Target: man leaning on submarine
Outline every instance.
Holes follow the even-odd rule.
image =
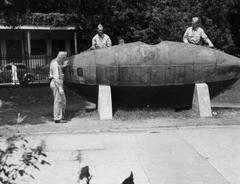
[[[187,28],[187,29],[184,34],[183,38],[183,42],[185,43],[189,43],[198,45],[202,45],[202,40],[204,40],[204,42],[208,44],[209,47],[213,48],[214,46],[213,44],[207,36],[204,31],[200,26],[200,19],[197,17],[193,17],[192,20],[192,26]]]
[[[49,74],[50,84],[50,88],[52,89],[53,93],[54,100],[53,109],[54,122],[57,123],[65,123],[67,122],[65,118],[66,100],[66,98],[63,86],[63,79],[64,75],[61,69],[67,66],[68,66],[68,60],[66,60],[67,54],[67,52],[61,51],[60,51],[55,59],[52,60],[50,64]]]
[[[97,34],[93,37],[92,41],[92,45],[90,49],[91,50],[103,48],[107,47],[111,47],[112,45],[112,43],[110,38],[106,33],[105,35],[103,27],[100,23],[97,28]]]

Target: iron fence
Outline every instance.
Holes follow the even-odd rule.
[[[49,71],[49,64],[52,58],[52,56],[41,55],[23,56],[12,56],[6,55],[8,56],[0,56],[0,82],[1,84],[5,83],[22,84],[39,82],[39,83],[48,81]]]

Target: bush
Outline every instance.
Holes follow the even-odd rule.
[[[48,156],[44,153],[43,148],[43,144],[40,145],[35,148],[31,148],[28,144],[28,142],[21,134],[20,136],[19,132],[15,134],[2,141],[0,147],[0,183],[5,184],[15,184],[18,178],[20,177],[27,176],[33,178],[35,177],[28,171],[28,170],[32,168],[38,170],[40,170],[38,166],[39,165],[50,164],[44,159]]]

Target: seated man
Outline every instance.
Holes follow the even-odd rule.
[[[104,34],[103,30],[103,26],[100,24],[99,23],[97,30],[98,33],[93,37],[92,41],[92,45],[90,49],[96,49],[108,47],[112,46],[111,40],[109,36],[106,34]]]
[[[204,31],[200,26],[199,28],[199,18],[197,17],[193,17],[192,20],[192,26],[187,28],[186,32],[184,33],[183,40],[184,43],[189,43],[198,45],[202,45],[202,43],[201,39],[202,39],[207,43],[209,47],[214,47],[214,46],[210,40],[207,36]]]

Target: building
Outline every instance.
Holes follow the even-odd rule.
[[[61,50],[67,51],[69,55],[78,53],[78,44],[77,37],[76,28],[72,26],[61,27],[41,26],[27,26],[9,27],[0,25],[0,52],[1,58],[0,65],[4,65],[11,62],[26,62],[26,58],[28,58],[28,64],[34,67],[38,65],[45,65]],[[38,59],[40,63],[36,62]]]

